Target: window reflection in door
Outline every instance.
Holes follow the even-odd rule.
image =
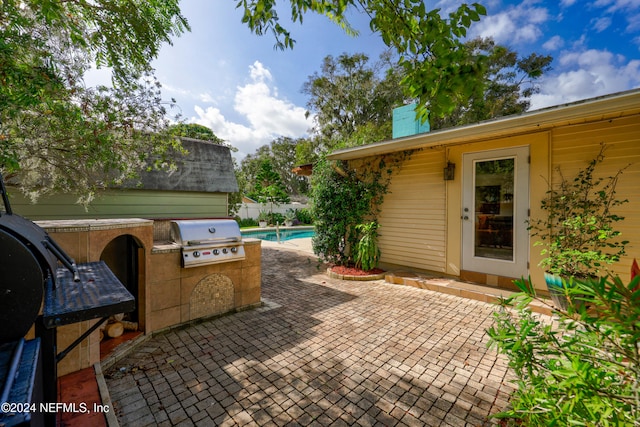
[[[514,174],[515,158],[506,159],[479,161],[475,162],[474,172],[475,230],[474,255],[478,257],[505,260],[514,260],[513,245],[513,217],[514,185]]]

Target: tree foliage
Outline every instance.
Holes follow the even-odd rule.
[[[263,159],[254,180],[255,184],[253,191],[248,196],[260,203],[268,204],[272,205],[282,203],[288,203],[290,199],[282,182],[280,175],[275,171],[271,162],[269,159]]]
[[[163,2],[98,0],[92,1],[4,0],[0,15],[0,168],[5,175],[16,178],[24,192],[33,196],[52,190],[73,191],[89,196],[93,190],[108,183],[129,178],[146,165],[148,157],[159,158],[171,147],[178,148],[180,144],[163,133],[167,126],[166,111],[150,63],[157,55],[161,45],[188,29],[188,24],[180,13],[177,0],[168,0]],[[112,86],[91,88],[85,85],[83,77],[93,64],[112,70]]]
[[[442,117],[453,111],[458,103],[482,92],[482,62],[479,58],[468,55],[463,46],[463,39],[472,23],[480,20],[480,16],[486,14],[486,9],[478,3],[460,5],[456,10],[443,17],[438,9],[427,10],[424,0],[322,0],[318,1],[300,0],[281,0],[279,4],[289,3],[293,23],[302,22],[305,14],[314,13],[324,15],[351,34],[358,33],[347,21],[347,12],[351,10],[362,10],[371,17],[369,29],[379,33],[384,43],[398,54],[398,65],[403,71],[402,85],[406,96],[419,100],[418,113],[426,121],[429,111],[433,117]],[[273,34],[278,48],[293,48],[295,41],[290,32],[280,24],[276,6],[277,0],[237,0],[237,7],[243,11],[242,21],[255,33],[261,35],[268,32]]]
[[[299,164],[296,159],[296,154],[299,145],[307,143],[306,139],[294,139],[286,137],[280,137],[270,142],[270,144],[259,147],[254,154],[247,155],[241,162],[240,167],[240,171],[246,180],[247,184],[246,192],[250,193],[255,191],[254,185],[256,184],[257,176],[264,161],[268,160],[274,170],[280,178],[286,193],[292,196],[298,196],[307,194],[308,190],[308,182],[306,178],[299,176],[292,172],[295,166]]]
[[[386,51],[376,63],[370,64],[368,56],[362,53],[350,55],[345,53],[335,58],[330,55],[324,58],[320,72],[309,76],[303,87],[303,92],[309,96],[307,116],[313,113],[317,138],[321,150],[331,150],[356,133],[360,127],[369,125],[379,127],[384,134],[383,139],[391,137],[392,106],[403,104],[404,97],[399,84],[399,77],[390,60],[390,53]]]
[[[464,47],[470,56],[483,57],[483,90],[475,92],[465,103],[462,97],[459,103],[446,117],[434,117],[432,127],[436,129],[468,124],[503,116],[522,113],[528,110],[531,96],[540,90],[535,81],[551,68],[552,57],[532,53],[525,57],[519,57],[517,53],[508,47],[497,44],[490,38],[478,38],[465,42]]]

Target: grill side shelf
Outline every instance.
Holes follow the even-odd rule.
[[[47,283],[45,291],[45,302],[43,312],[43,319],[45,327],[50,328],[97,318],[107,317],[115,314],[135,311],[135,299],[103,261],[81,264],[77,266],[80,278],[79,282],[74,281],[73,274],[66,269],[58,268],[55,289],[51,282]]]

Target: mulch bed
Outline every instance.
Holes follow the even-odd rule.
[[[329,269],[333,272],[340,275],[357,276],[366,276],[377,275],[385,272],[385,270],[380,269],[376,268],[366,271],[359,268],[354,267],[340,266],[334,266]]]
[[[343,280],[368,281],[384,279],[385,275],[385,271],[381,269],[377,268],[366,271],[352,266],[332,266],[327,269],[327,273],[330,277]]]

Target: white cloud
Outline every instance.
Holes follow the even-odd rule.
[[[612,21],[613,20],[609,17],[601,17],[599,18],[594,20],[594,28],[598,33],[603,31],[607,29],[611,25]]]
[[[563,47],[564,43],[564,41],[560,36],[556,35],[555,35],[542,45],[544,49],[548,50],[553,51],[557,50]]]
[[[640,0],[598,0],[594,2],[594,6],[599,7],[605,7],[609,13],[612,13],[621,10],[628,10],[633,9],[640,8]]]
[[[563,71],[554,75],[547,76],[542,83],[542,92],[531,97],[531,110],[562,104],[626,90],[632,87],[640,87],[640,60],[632,60],[627,62],[625,58],[607,51],[591,49],[579,52],[566,53],[559,58],[560,67]]]
[[[626,31],[630,33],[637,32],[640,28],[640,14],[632,14],[628,13],[627,15],[626,13],[626,19],[628,23],[626,30]]]
[[[624,17],[628,24],[625,30],[628,32],[634,32],[639,28],[640,20],[640,14],[637,12],[640,11],[640,0],[598,0],[593,3],[593,7],[602,8],[606,9],[600,14],[607,14],[612,15],[619,12]],[[597,26],[596,29],[600,30]]]
[[[237,156],[242,157],[253,152],[259,147],[269,143],[278,137],[283,136],[295,138],[305,136],[312,123],[311,118],[305,119],[305,108],[296,106],[287,100],[279,98],[277,89],[273,84],[273,78],[269,70],[264,67],[260,62],[256,61],[249,68],[249,83],[236,88],[233,108],[245,120],[246,124],[236,123],[224,116],[219,108],[209,107],[205,109],[199,106],[194,107],[197,117],[193,117],[191,121],[211,128],[217,136],[239,149]]]
[[[497,43],[506,44],[521,43],[525,42],[528,43],[537,41],[544,34],[539,26],[550,20],[547,8],[535,7],[535,1],[525,1],[519,5],[514,7],[510,7],[499,13],[485,17],[481,22],[473,26],[471,30],[471,37],[492,37]]]
[[[216,104],[217,102],[215,98],[208,92],[204,93],[202,93],[198,95],[199,100],[204,103]]]

